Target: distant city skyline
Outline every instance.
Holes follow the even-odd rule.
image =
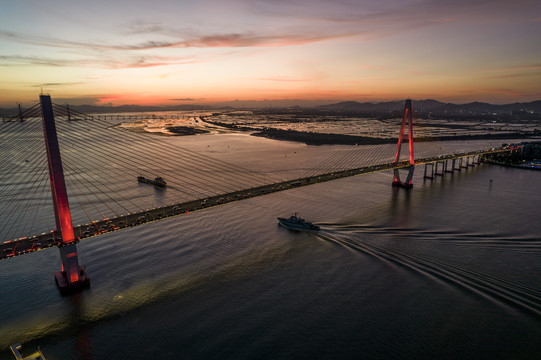
[[[541,47],[538,40],[541,29],[541,2],[531,0],[504,1],[396,0],[369,1],[361,0],[310,1],[306,0],[232,0],[228,1],[204,0],[196,2],[164,0],[150,2],[138,0],[106,2],[20,1],[2,1],[0,16],[0,107],[14,107],[18,102],[35,103],[41,90],[69,104],[118,105],[132,104],[149,105],[209,104],[230,101],[292,100],[321,102],[346,101],[384,101],[408,98],[429,99],[459,103],[479,101],[497,104],[541,100]]]

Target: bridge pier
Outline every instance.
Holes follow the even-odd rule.
[[[425,163],[424,176],[425,179],[434,179],[434,163]],[[430,174],[428,176],[427,173],[428,166],[430,166],[431,170]]]
[[[408,170],[408,174],[405,182],[400,181],[399,169],[394,169],[394,180],[392,184],[393,187],[401,187],[405,189],[409,189],[413,188],[412,180],[415,166],[413,165],[412,165],[407,168]]]
[[[455,161],[455,159],[453,159],[452,162],[451,170],[449,170],[448,165],[448,161],[450,160],[445,160],[445,172],[448,173],[454,173]]]
[[[44,134],[48,163],[51,188],[55,218],[56,230],[61,232],[62,237],[59,246],[61,261],[61,271],[55,272],[55,281],[62,295],[75,292],[90,286],[90,281],[85,269],[78,262],[78,255],[66,188],[55,123],[51,99],[49,95],[40,95]]]
[[[445,163],[441,161],[436,161],[435,164],[435,175],[438,176],[443,176],[444,174],[444,167]],[[438,164],[442,163],[442,168],[441,172],[438,172]]]

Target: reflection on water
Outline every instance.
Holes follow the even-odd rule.
[[[538,236],[541,230],[537,217],[541,197],[539,173],[484,165],[425,181],[418,170],[411,192],[391,187],[392,172],[382,172],[337,180],[253,198],[85,240],[78,244],[80,260],[87,267],[92,283],[91,289],[73,297],[60,297],[52,276],[60,265],[56,248],[0,262],[0,359],[10,359],[8,345],[18,341],[30,347],[41,347],[48,359],[178,359],[270,359],[291,358],[452,359],[535,358],[541,351],[541,278],[541,242]],[[295,162],[288,170],[276,163],[275,169],[296,173],[316,154],[323,159],[322,146],[313,151],[302,145],[241,137],[239,148],[262,144],[272,165],[275,155],[269,149],[290,153],[297,150]],[[318,234],[292,232],[278,226],[276,218],[295,212],[322,227]],[[230,149],[229,156],[221,138],[211,145],[222,150],[215,155],[246,163],[251,161]],[[261,169],[266,164],[263,151],[256,162]],[[208,144],[186,139],[203,148]]]

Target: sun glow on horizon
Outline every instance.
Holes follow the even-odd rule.
[[[538,60],[541,56],[536,34],[541,33],[541,24],[535,17],[541,5],[527,0],[517,0],[512,7],[498,1],[488,5],[477,0],[460,6],[445,1],[405,2],[396,5],[361,2],[354,4],[323,1],[284,3],[253,2],[238,0],[228,4],[214,0],[193,3],[160,1],[153,5],[120,1],[114,3],[98,1],[85,5],[54,0],[46,5],[37,1],[9,2],[0,16],[0,43],[3,50],[0,56],[0,107],[13,107],[17,102],[33,103],[42,88],[54,97],[76,104],[115,105],[139,104],[144,105],[203,104],[239,100],[272,100],[276,99],[334,101],[383,101],[401,98],[428,98],[458,102],[481,101],[501,103],[541,99],[541,67]],[[74,21],[84,12],[84,21]]]

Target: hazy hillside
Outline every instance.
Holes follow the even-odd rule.
[[[210,105],[200,105],[196,104],[171,106],[146,106],[134,105],[112,106],[80,105],[69,106],[74,110],[86,113],[148,112],[160,111],[209,110],[229,108],[231,109],[250,108],[271,109],[276,110],[284,108],[308,109],[312,111],[356,113],[367,116],[396,116],[400,114],[404,106],[404,101],[377,102],[379,103],[350,101],[341,102],[324,105],[314,105],[310,102],[305,101],[295,105],[296,101],[272,100],[264,101],[235,101]],[[496,115],[530,117],[538,118],[541,113],[541,100],[525,103],[518,103],[498,105],[478,102],[463,104],[444,103],[436,100],[428,99],[426,100],[413,100],[413,110],[419,116],[428,117],[467,116],[492,116]],[[0,108],[0,116],[10,116],[18,114],[18,108]]]

